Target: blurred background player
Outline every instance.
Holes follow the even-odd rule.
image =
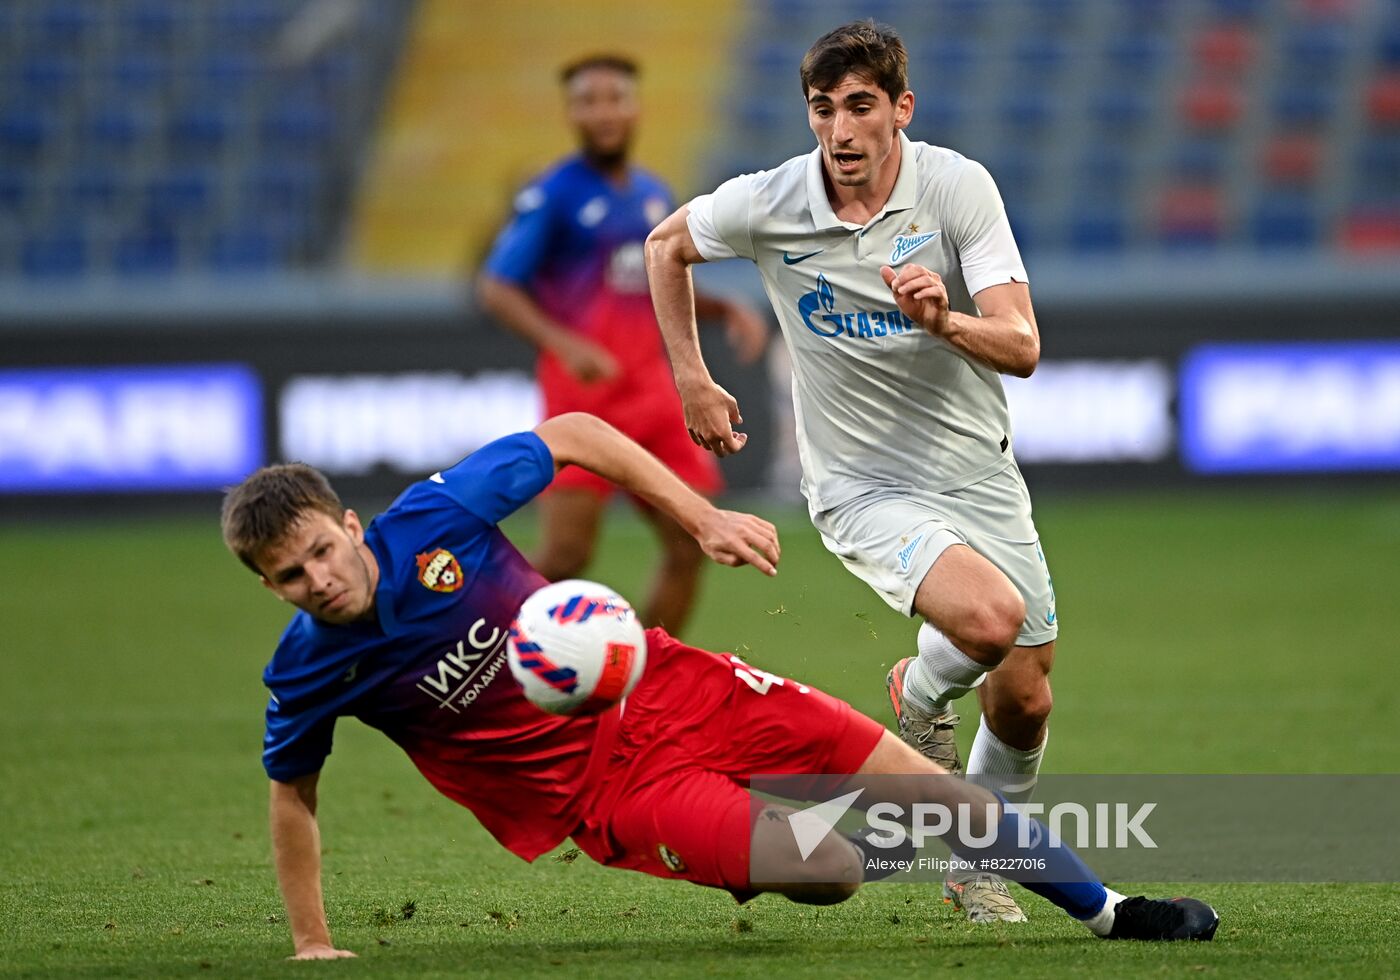
[[[546,417],[582,410],[606,419],[650,450],[697,492],[712,496],[724,486],[716,461],[688,438],[650,302],[642,246],[649,231],[674,208],[672,195],[660,178],[630,163],[629,154],[639,117],[636,63],[618,54],[599,54],[573,62],[561,70],[568,119],[580,149],[530,183],[516,196],[514,216],[498,237],[477,283],[481,307],[538,349],[537,371]],[[612,484],[583,469],[564,472],[539,503],[543,540],[532,564],[551,581],[578,576],[589,562]],[[693,539],[662,514],[636,500],[661,542],[662,558],[642,614],[645,623],[681,631],[695,599],[703,556]],[[742,363],[760,357],[768,337],[766,324],[753,309],[737,302],[700,297],[699,318],[723,320]]]

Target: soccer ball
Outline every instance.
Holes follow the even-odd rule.
[[[526,599],[509,631],[508,660],[511,672],[533,704],[553,714],[598,714],[631,693],[644,672],[647,650],[645,632],[629,602],[604,585],[584,580],[567,580],[545,586]]]

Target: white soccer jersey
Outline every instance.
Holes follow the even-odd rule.
[[[709,261],[742,256],[756,263],[792,355],[797,439],[804,474],[802,490],[815,514],[874,488],[912,486],[935,492],[968,486],[1002,469],[1011,459],[1008,409],[999,374],[903,317],[879,272],[881,265],[920,264],[943,276],[952,311],[978,315],[972,296],[986,287],[1027,278],[996,187],[985,168],[949,149],[909,141],[901,131],[901,167],[886,207],[865,226],[839,221],[826,198],[820,148],[771,170],[734,178],[689,204],[689,230],[701,255]]]

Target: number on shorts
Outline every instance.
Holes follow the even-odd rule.
[[[738,658],[731,655],[730,659],[734,666],[736,677],[758,694],[765,695],[775,686],[784,686],[786,680],[781,677],[748,665]],[[804,685],[798,685],[799,693],[806,694],[810,690]]]

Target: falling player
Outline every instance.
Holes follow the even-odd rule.
[[[224,541],[275,595],[298,608],[263,676],[270,690],[262,761],[271,781],[270,818],[275,864],[298,959],[353,956],[333,945],[323,905],[317,787],[339,717],[354,716],[393,739],[438,791],[470,809],[501,845],[530,861],[569,838],[601,864],[728,889],[742,899],[765,890],[814,904],[841,901],[860,887],[865,866],[856,844],[831,834],[804,857],[779,809],[755,806],[746,785],[754,773],[810,773],[812,795],[857,788],[870,776],[901,802],[969,803],[979,815],[997,798],[961,780],[929,779],[943,771],[847,704],[802,684],[754,683],[756,672],[737,659],[683,645],[660,629],[649,630],[647,671],[622,708],[586,716],[551,716],[530,703],[507,669],[506,635],[521,603],[545,582],[496,527],[499,521],[541,492],[563,470],[577,465],[638,495],[683,527],[712,559],[775,573],[780,554],[775,529],[756,516],[716,510],[631,440],[595,417],[574,413],[547,420],[531,432],[505,437],[409,488],[366,528],[316,469],[297,464],[263,468],[227,493],[221,518]],[[1210,939],[1218,918],[1204,902],[1127,898],[1104,887],[1068,848],[1051,846],[1048,831],[1020,835],[1022,818],[1008,809],[996,816],[1001,858],[1045,863],[1044,883],[1025,882],[1103,937],[1148,939]],[[769,878],[752,881],[749,858],[761,853]]]

